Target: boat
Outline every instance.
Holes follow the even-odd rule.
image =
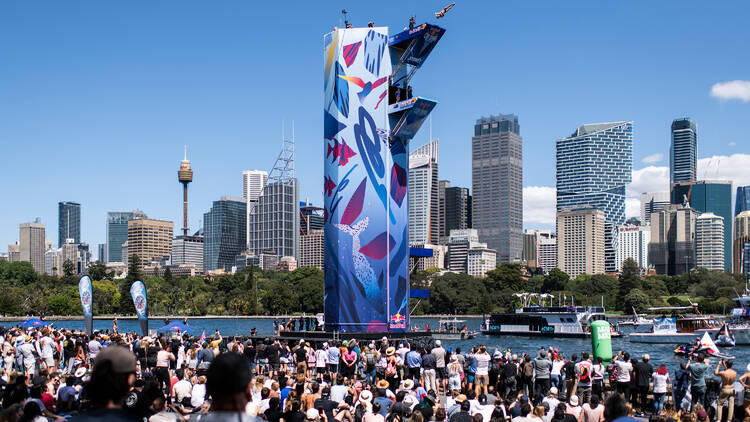
[[[705,357],[715,357],[723,359],[733,359],[735,357],[721,352],[713,341],[708,333],[705,333],[700,340],[700,344],[686,344],[678,346],[674,351],[675,355],[682,356],[691,356],[702,355]]]
[[[539,337],[584,338],[590,336],[590,324],[595,321],[606,320],[604,307],[568,305],[564,304],[556,306],[544,306],[544,299],[552,298],[552,295],[542,295],[530,293],[520,293],[515,295],[521,299],[521,306],[512,313],[494,313],[484,316],[481,332],[487,335],[505,335]],[[615,327],[611,327],[611,337],[618,337],[622,334]],[[539,304],[533,304],[533,299],[539,299]]]
[[[670,311],[674,312],[688,310],[693,310],[695,315],[678,316],[655,318],[651,325],[642,325],[637,327],[628,337],[631,342],[644,343],[661,344],[678,343],[676,344],[694,343],[697,336],[699,340],[702,334],[700,330],[720,329],[721,323],[713,318],[700,315],[696,303],[691,306],[685,307],[671,307],[649,308],[649,311],[661,312]]]
[[[441,319],[439,322],[440,329],[436,331],[435,330],[431,331],[432,338],[438,340],[466,340],[475,338],[479,332],[475,331],[469,331],[465,324],[466,320],[459,320],[455,318],[449,319]]]
[[[750,288],[746,287],[744,293],[733,299],[741,307],[732,309],[732,315],[727,323],[727,327],[731,332],[735,345],[750,345]],[[712,329],[698,330],[697,333],[701,335],[707,331],[714,339],[718,339],[721,334],[720,328],[710,328]]]
[[[628,320],[624,320],[617,323],[617,327],[633,327],[635,330],[638,326],[645,325],[649,325],[653,324],[653,320],[645,317],[645,314],[640,314],[640,315],[636,312],[635,308],[632,308],[633,312],[632,318]]]

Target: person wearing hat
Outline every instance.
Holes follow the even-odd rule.
[[[566,413],[575,416],[576,420],[580,420],[582,409],[579,402],[579,397],[573,393],[570,398],[569,402],[566,407]]]
[[[387,397],[388,387],[389,389],[389,383],[385,380],[379,380],[376,385],[377,388],[371,403],[375,404],[379,404],[380,408],[379,413],[384,417],[386,416],[390,408],[393,403],[392,400]]]
[[[558,398],[558,392],[559,394],[558,388],[553,386],[549,389],[549,393],[548,394],[542,401],[546,403],[548,403],[550,409],[555,409],[560,402]]]
[[[92,408],[75,416],[71,421],[76,422],[100,421],[104,420],[111,422],[129,421],[134,420],[132,416],[123,410],[122,405],[135,380],[136,363],[135,357],[128,349],[118,346],[111,346],[101,351],[94,362],[93,370],[90,380],[84,385],[83,396],[91,402]]]
[[[435,341],[435,346],[431,352],[436,358],[436,376],[438,385],[443,388],[442,390],[445,394],[448,381],[448,377],[446,369],[447,363],[445,358],[447,353],[445,349],[442,345],[439,339]],[[440,393],[436,389],[436,393]]]
[[[311,408],[306,411],[305,416],[305,420],[308,422],[317,422],[321,420],[321,416],[318,410],[314,408]]]
[[[239,422],[256,420],[245,412],[246,405],[252,398],[252,386],[250,380],[250,371],[248,363],[242,356],[236,353],[223,353],[213,359],[207,373],[206,391],[213,399],[213,407],[212,412],[202,418],[202,422],[218,422],[230,420]]]

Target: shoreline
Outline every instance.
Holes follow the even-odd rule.
[[[171,319],[169,320],[196,319],[235,319],[239,318],[246,319],[284,319],[306,317],[316,317],[311,313],[310,315],[280,315],[276,316],[260,315],[214,315],[198,316],[176,315],[150,315],[148,320]],[[477,319],[482,318],[482,315],[473,315],[423,315],[413,316],[410,318],[464,318]],[[50,315],[44,317],[44,321],[83,321],[84,317],[80,315],[72,316],[60,316]],[[98,315],[93,317],[93,320],[111,320],[116,317],[119,320],[136,320],[139,318],[134,315],[123,316],[117,315]],[[0,322],[22,322],[30,318],[39,316],[0,316]]]

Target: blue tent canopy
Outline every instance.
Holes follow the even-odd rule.
[[[178,331],[183,332],[187,332],[193,330],[188,326],[180,322],[173,322],[158,329],[157,332],[173,331],[176,332]]]
[[[31,318],[20,324],[24,327],[25,327],[46,326],[50,324],[49,322],[43,321],[38,318]]]

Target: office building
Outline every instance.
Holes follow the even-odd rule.
[[[440,232],[439,182],[438,178],[439,140],[434,140],[416,149],[409,154],[408,196],[409,212],[409,225],[408,232],[410,244],[430,244],[439,242]]]
[[[279,271],[288,272],[293,271],[297,269],[297,262],[295,258],[290,256],[285,256],[280,258],[276,269]]]
[[[479,241],[478,231],[475,229],[455,229],[450,232],[448,244],[448,250],[445,261],[445,264],[449,270],[459,272],[468,273],[468,254],[470,249],[478,249],[487,248],[487,244]]]
[[[617,271],[621,273],[623,263],[626,259],[631,258],[636,262],[643,273],[645,273],[649,267],[648,260],[648,246],[650,242],[651,228],[647,225],[637,225],[628,224],[618,227],[618,247],[616,257],[616,263]]]
[[[738,186],[736,192],[735,207],[735,211],[734,215],[735,217],[741,213],[741,212],[750,210],[750,186]]]
[[[87,242],[84,242],[77,244],[78,252],[77,273],[79,275],[86,275],[88,272],[88,267],[92,260],[92,253],[89,246]]]
[[[670,192],[645,192],[640,195],[641,208],[640,206],[640,221],[642,225],[650,225],[651,214],[663,210],[666,206],[670,204]]]
[[[741,212],[735,217],[734,228],[733,264],[733,273],[738,274],[743,274],[750,277],[750,210],[746,210]]]
[[[61,247],[69,238],[74,239],[75,243],[81,243],[81,207],[79,203],[73,202],[58,202],[58,247]]]
[[[38,218],[33,222],[20,224],[19,249],[19,260],[30,262],[37,273],[43,274],[45,270],[45,258],[44,254],[46,249],[45,238],[45,225]]]
[[[723,218],[712,213],[708,212],[698,216],[696,220],[696,266],[702,268],[712,271],[724,271],[724,222]]]
[[[651,215],[651,236],[649,247],[648,262],[657,274],[676,275],[688,272],[696,266],[695,233],[696,220],[699,213],[694,209],[677,205],[669,205],[663,210]]]
[[[493,250],[486,247],[478,247],[469,249],[467,259],[467,274],[476,277],[484,277],[488,271],[494,270],[496,267],[496,252]]]
[[[62,255],[62,247],[57,249],[50,249],[45,252],[45,274],[50,275],[48,276],[58,277],[62,275],[63,264]]]
[[[171,266],[181,266],[192,265],[195,270],[195,272],[199,274],[203,272],[203,262],[204,240],[203,236],[195,235],[190,236],[178,236],[173,239],[172,245]]]
[[[441,218],[444,232],[441,236],[441,242],[446,243],[451,230],[460,230],[467,229],[472,227],[472,197],[469,193],[468,188],[447,186],[443,191],[443,200],[444,204],[442,209]]]
[[[409,266],[410,272],[417,271],[425,271],[432,268],[442,269],[446,268],[445,261],[448,247],[444,245],[418,244],[412,244],[411,247],[433,250],[432,251],[433,256],[429,257],[418,257],[412,256],[410,257]]]
[[[267,185],[258,199],[256,207],[250,214],[250,229],[249,250],[258,255],[265,250],[274,250],[278,256],[289,256],[298,257],[300,225],[299,200],[299,190],[297,178],[287,181],[275,181]]]
[[[581,208],[591,208],[601,210],[605,217],[605,271],[612,272],[616,271],[617,228],[625,223],[625,205],[626,185],[632,181],[632,122],[622,122],[587,124],[580,127],[570,136],[556,141],[557,212]],[[563,259],[560,255],[560,230],[558,226],[558,260]],[[559,260],[558,267],[565,264]]]
[[[695,181],[697,177],[697,125],[689,118],[682,118],[673,120],[671,127],[670,166],[670,183],[687,182]]]
[[[250,225],[250,215],[253,211],[261,194],[268,183],[268,172],[261,170],[246,170],[242,172],[242,197],[247,203],[247,211],[248,215],[247,220],[247,227],[246,238],[251,240]]]
[[[130,259],[129,256],[138,255],[142,266],[150,264],[153,261],[159,262],[164,256],[171,256],[172,250],[173,229],[174,223],[170,221],[166,221],[146,218],[136,218],[128,221],[127,256],[122,258]]]
[[[523,241],[523,263],[532,268],[541,268],[546,273],[551,269],[557,267],[557,243],[556,234],[548,230],[541,230],[529,229],[524,232]]]
[[[572,278],[576,277],[580,274],[603,274],[605,270],[605,234],[606,218],[604,212],[598,209],[584,208],[557,212],[557,243],[558,267]]]
[[[478,230],[479,240],[488,244],[489,248],[497,251],[497,263],[521,262],[523,219],[523,199],[522,156],[523,142],[517,115],[498,115],[478,119],[475,124],[472,140],[472,226]]]
[[[324,208],[314,206],[309,200],[309,199],[300,203],[300,236],[304,236],[314,230],[323,230],[324,226]]]
[[[438,203],[439,213],[440,217],[438,230],[439,232],[439,243],[442,244],[446,243],[448,238],[448,232],[445,225],[446,221],[446,209],[445,194],[446,189],[450,187],[450,181],[446,180],[438,180]]]
[[[8,247],[8,262],[17,262],[21,260],[20,257],[20,251],[19,244],[17,243],[15,244],[9,244]]]
[[[307,233],[300,236],[300,249],[299,253],[300,257],[299,264],[302,267],[313,267],[322,270],[324,269],[324,229],[314,229],[316,230],[311,230]]]
[[[131,212],[107,212],[107,224],[106,228],[107,244],[106,262],[122,262],[127,264],[127,255],[122,255],[123,244],[127,241],[128,235],[128,221],[137,218],[147,218],[146,214],[138,209]]]
[[[235,264],[237,256],[245,250],[247,242],[246,234],[247,202],[242,198],[223,196],[218,201],[214,201],[211,210],[204,214],[203,265],[203,271],[225,270],[230,271]]]
[[[103,264],[107,262],[107,247],[106,243],[102,243],[97,245],[97,258],[98,262]]]
[[[728,181],[716,181],[703,180],[694,182],[682,182],[671,184],[671,200],[672,204],[682,204],[687,201],[690,207],[700,213],[712,213],[723,218],[724,224],[724,265],[725,271],[730,271],[732,267],[732,223],[733,219],[732,210],[732,182]]]

